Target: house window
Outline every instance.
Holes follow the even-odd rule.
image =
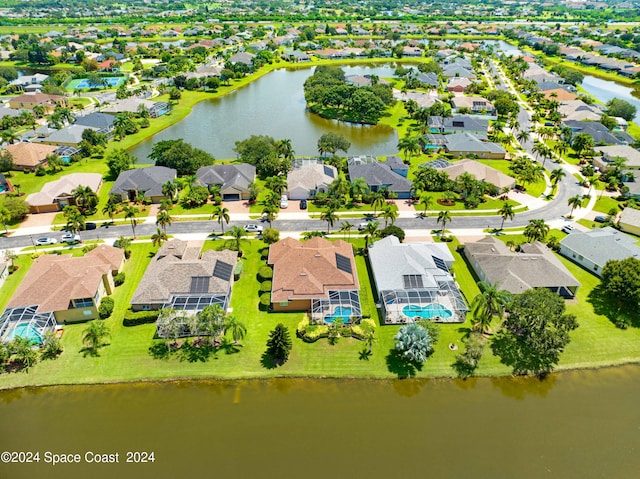
[[[284,307],[288,306],[288,302],[281,302],[280,301],[279,306]]]
[[[93,306],[94,305],[93,298],[81,298],[79,299],[74,299],[73,302],[73,307],[76,308],[88,308]]]
[[[149,305],[143,305],[141,309],[143,311],[149,311],[151,310],[151,306]]]
[[[578,258],[580,259],[578,260],[582,260],[585,258],[581,255],[580,254]]]
[[[598,266],[596,265],[594,265],[594,271],[598,271]]]

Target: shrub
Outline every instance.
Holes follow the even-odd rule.
[[[405,234],[404,230],[394,225],[390,225],[380,231],[380,237],[382,238],[393,235],[397,237],[402,244],[405,238]]]
[[[271,292],[272,284],[272,282],[270,281],[263,281],[260,286],[260,292],[262,293],[267,292]]]
[[[271,294],[268,292],[266,292],[262,294],[261,293],[259,302],[260,308],[261,310],[265,310],[268,309],[271,303]]]
[[[271,280],[273,276],[273,271],[271,267],[267,265],[266,265],[259,268],[258,273],[259,278],[263,281],[266,280]]]
[[[114,300],[110,297],[104,297],[101,301],[98,311],[100,319],[106,319],[110,317],[113,311],[114,307]]]
[[[352,336],[358,339],[364,338],[365,334],[365,328],[374,329],[376,328],[375,322],[371,319],[363,319],[360,323],[351,327],[352,332]]]
[[[123,323],[124,326],[135,326],[137,325],[154,323],[157,320],[159,313],[158,311],[143,311],[137,312],[127,311],[124,316]]]
[[[98,245],[96,244],[91,244],[84,246],[82,249],[83,253],[85,254],[91,251],[96,248],[97,248]]]
[[[264,248],[260,251],[261,253],[261,259],[263,260],[267,260],[269,253],[269,248]]]
[[[44,335],[43,340],[41,347],[41,354],[43,359],[52,359],[56,357],[62,353],[63,349],[60,338],[56,337],[54,332],[50,331]]]
[[[117,288],[117,286],[121,286],[125,281],[125,273],[123,272],[119,272],[114,278],[114,284]]]
[[[44,176],[46,175],[46,171],[42,166],[38,166],[35,171],[35,175],[39,177]]]
[[[321,338],[328,337],[329,331],[329,327],[326,325],[315,325],[309,324],[309,320],[307,316],[298,324],[296,332],[297,336],[306,342],[314,342]]]
[[[266,228],[263,232],[262,237],[263,241],[267,244],[271,244],[275,243],[279,240],[280,234],[279,230],[278,230],[274,228]],[[268,255],[268,251],[267,249],[267,253]]]

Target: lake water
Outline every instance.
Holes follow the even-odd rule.
[[[306,111],[303,87],[304,81],[313,73],[312,69],[291,70],[281,69],[272,72],[242,88],[222,97],[198,103],[185,119],[158,133],[153,138],[134,147],[131,151],[142,163],[146,162],[153,145],[157,141],[181,138],[221,159],[235,158],[234,146],[236,142],[247,138],[251,135],[268,135],[278,139],[290,139],[297,155],[317,155],[317,141],[323,133],[334,132],[344,135],[351,143],[349,154],[357,155],[364,154],[376,155],[394,154],[397,150],[398,137],[394,129],[383,125],[363,126],[323,119]],[[390,66],[342,66],[347,75],[364,74],[374,74],[380,77],[393,77],[394,68]]]
[[[49,451],[57,453],[119,453],[122,461],[126,451],[154,451],[154,464],[77,464],[52,466],[47,464],[0,465],[0,477],[10,479],[33,478],[184,478],[198,471],[202,477],[265,478],[376,478],[391,479],[409,477],[462,478],[636,478],[640,469],[640,366],[629,366],[612,369],[558,374],[541,381],[536,379],[404,380],[392,381],[280,379],[264,381],[217,382],[211,381],[40,388],[0,391],[0,451]]]

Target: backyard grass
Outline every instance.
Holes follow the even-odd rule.
[[[477,161],[500,171],[509,176],[513,176],[513,174],[509,168],[510,160],[488,159],[478,159]],[[526,184],[526,193],[535,198],[540,197],[546,189],[546,179],[541,179],[534,183]],[[546,172],[544,177],[546,178]]]
[[[601,213],[608,214],[610,210],[614,209],[619,212],[622,208],[620,202],[613,198],[609,196],[600,196],[596,201],[593,210]]]

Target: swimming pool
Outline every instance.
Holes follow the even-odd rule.
[[[353,308],[339,306],[335,308],[334,313],[330,316],[325,316],[324,321],[329,323],[333,323],[337,318],[341,318],[346,324],[350,319],[353,313]]]
[[[404,315],[410,318],[417,318],[432,319],[436,317],[447,319],[452,317],[453,315],[452,311],[438,303],[432,303],[425,305],[408,305],[403,307],[402,311]]]
[[[120,85],[122,81],[124,81],[125,77],[103,77],[102,79],[107,83],[109,87],[116,87]],[[91,85],[88,79],[81,79],[74,88],[78,89],[82,89],[96,87],[96,85]]]
[[[32,326],[27,322],[16,324],[13,328],[8,334],[7,339],[12,340],[17,337],[22,337],[27,339],[31,339],[35,344],[42,344],[42,338],[40,334],[35,327]]]

